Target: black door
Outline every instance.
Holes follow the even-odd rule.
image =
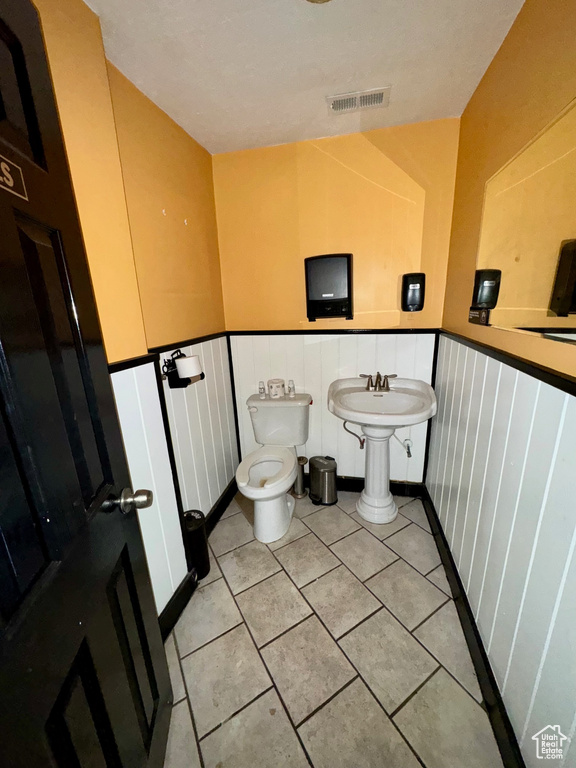
[[[136,513],[124,514],[113,502],[130,483],[104,352],[38,19],[29,0],[0,0],[0,762],[3,766],[80,768],[162,766],[169,720],[170,684]]]

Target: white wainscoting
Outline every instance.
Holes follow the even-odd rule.
[[[208,514],[235,474],[238,463],[238,456],[232,396],[232,390],[226,337],[222,337],[191,345],[176,347],[187,355],[199,355],[206,378],[181,389],[170,389],[167,380],[163,382],[171,434],[184,509],[198,509]],[[172,350],[160,354],[160,363],[171,356]]]
[[[576,398],[443,335],[440,340],[436,389],[440,410],[433,421],[427,484],[465,588],[490,662],[528,767],[540,765],[532,736],[548,724],[559,725],[563,734],[575,741],[576,715]],[[565,758],[558,765],[576,767],[576,745],[564,742]]]
[[[246,455],[257,447],[246,405],[247,396],[258,392],[258,381],[277,377],[294,380],[297,392],[309,392],[315,401],[311,408],[309,439],[305,447],[300,447],[299,452],[309,457],[316,455],[330,455],[337,459],[339,475],[364,477],[364,451],[359,450],[358,441],[343,430],[343,422],[327,410],[327,390],[334,379],[356,376],[360,373],[395,373],[402,377],[409,377],[431,382],[435,335],[416,332],[412,334],[355,334],[233,335],[231,339],[237,407],[242,455]],[[397,431],[399,439],[410,438],[413,442],[411,459],[407,458],[405,451],[393,438],[390,442],[391,454],[391,476],[394,480],[422,482],[427,426],[426,423]]]
[[[134,489],[143,488],[153,490],[154,500],[152,507],[139,511],[138,515],[158,613],[162,611],[187,573],[187,569],[174,486],[166,442],[158,389],[153,362],[111,374],[111,379],[131,477]]]

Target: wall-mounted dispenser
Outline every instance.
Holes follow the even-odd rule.
[[[566,317],[570,314],[576,313],[576,239],[566,240],[561,243],[560,252],[552,294],[550,302],[550,310],[559,317]]]
[[[337,317],[345,319],[353,319],[352,284],[352,254],[327,254],[305,258],[305,264],[307,315],[309,321],[314,321],[318,318]]]
[[[495,269],[481,269],[475,271],[475,278],[472,302],[472,308],[492,309],[496,307],[500,287],[501,275],[501,270]]]
[[[184,388],[194,382],[205,378],[200,360],[197,355],[187,356],[179,349],[172,353],[171,357],[165,359],[162,365],[162,370],[163,378],[168,380],[169,388]]]
[[[407,273],[403,275],[402,282],[401,307],[402,311],[406,311],[413,312],[422,310],[424,306],[425,292],[425,273]]]

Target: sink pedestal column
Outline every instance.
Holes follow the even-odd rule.
[[[393,497],[390,491],[390,463],[389,440],[395,430],[387,427],[363,425],[362,432],[366,438],[365,477],[365,487],[357,503],[357,511],[362,518],[372,523],[383,524],[391,522],[396,518],[398,511]]]

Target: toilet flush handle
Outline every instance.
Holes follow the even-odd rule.
[[[254,406],[249,406],[248,408],[249,412],[254,413],[258,411],[258,408]]]

